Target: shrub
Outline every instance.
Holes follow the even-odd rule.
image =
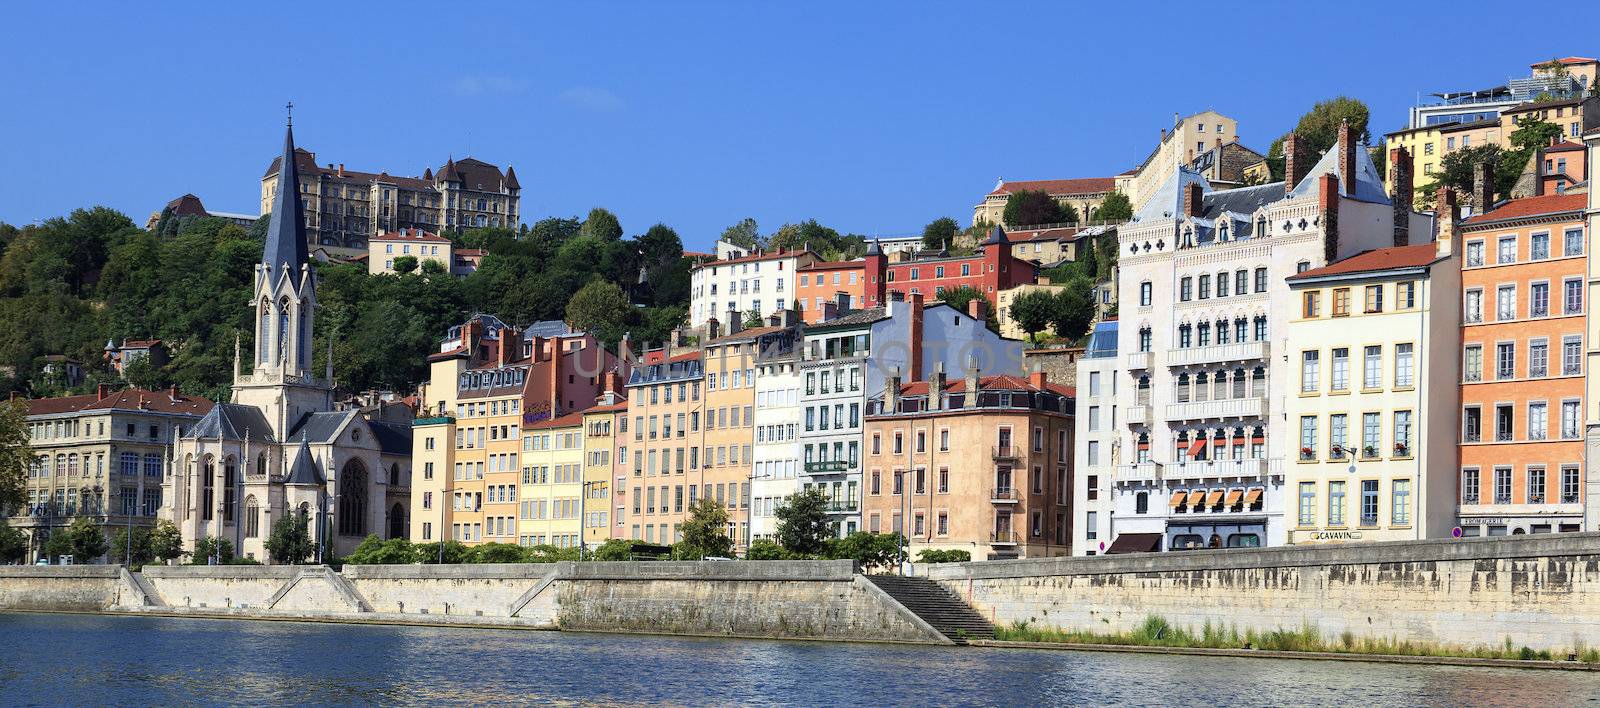
[[[442,554],[442,562],[446,564],[456,564],[463,563],[468,551],[467,546],[457,541],[452,540],[435,543],[416,544],[412,547],[416,562],[427,564],[437,564],[441,562],[441,552]]]
[[[971,562],[971,555],[969,551],[957,549],[926,549],[919,552],[918,561],[922,563],[931,563]]]
[[[745,559],[754,561],[765,560],[783,560],[791,558],[792,554],[780,545],[771,539],[761,538],[753,541],[746,552]]]

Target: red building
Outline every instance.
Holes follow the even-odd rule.
[[[864,258],[865,286],[864,307],[883,306],[889,292],[898,292],[906,295],[921,294],[930,299],[936,298],[940,292],[965,286],[976,288],[993,304],[1001,291],[1022,284],[1036,282],[1037,266],[1014,255],[1009,240],[1001,227],[996,226],[975,254],[968,256],[914,256],[907,260],[891,262],[873,242]]]

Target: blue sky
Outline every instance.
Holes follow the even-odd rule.
[[[592,205],[613,209],[631,235],[661,221],[676,228],[690,248],[707,246],[726,225],[754,216],[765,230],[812,217],[845,233],[910,234],[940,215],[970,221],[972,205],[1000,178],[1031,179],[1113,175],[1140,161],[1175,114],[1212,108],[1237,118],[1244,143],[1262,150],[1316,100],[1344,93],[1369,103],[1376,133],[1398,129],[1419,92],[1494,85],[1553,55],[1593,55],[1600,46],[1549,45],[1548,18],[1489,5],[1336,4],[1264,3],[567,3],[149,3],[55,3],[7,8],[0,38],[0,220],[20,224],[100,203],[142,219],[173,196],[193,191],[213,210],[256,212],[260,175],[280,144],[284,102],[294,100],[297,141],[324,162],[412,176],[454,154],[515,166],[522,184],[524,220],[584,214]],[[1462,38],[1453,51],[1418,36]]]

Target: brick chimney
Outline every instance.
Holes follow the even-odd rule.
[[[721,336],[720,322],[716,317],[707,318],[706,326],[706,340],[713,340]]]
[[[1492,208],[1494,201],[1494,164],[1488,161],[1479,161],[1472,165],[1473,187],[1471,198],[1474,211],[1478,214],[1486,213]]]
[[[884,407],[881,413],[894,413],[898,411],[901,385],[902,385],[901,372],[900,367],[894,367],[884,390]]]
[[[945,388],[947,379],[944,362],[941,360],[936,362],[934,371],[929,378],[928,410],[940,410],[943,406],[943,392]]]
[[[965,375],[965,383],[964,408],[975,408],[977,404],[978,393],[980,388],[980,368],[976,356],[969,355]]]
[[[849,294],[845,292],[837,292],[834,299],[836,312],[841,313],[848,312],[851,308],[851,298]]]
[[[726,336],[732,336],[742,330],[743,326],[743,319],[740,312],[730,309],[727,313],[727,320],[725,324],[726,332]]]
[[[1338,213],[1339,209],[1339,188],[1338,177],[1330,173],[1324,173],[1318,180],[1319,213],[1323,230],[1325,264],[1338,261],[1339,245]]]
[[[985,297],[975,297],[967,303],[967,312],[968,316],[981,322],[986,322],[989,310],[989,304]]]
[[[1285,164],[1284,174],[1285,178],[1285,193],[1292,192],[1297,185],[1307,176],[1315,161],[1310,153],[1309,146],[1295,134],[1291,132],[1284,138],[1283,149]]]
[[[1047,382],[1047,373],[1041,369],[1037,368],[1029,374],[1029,384],[1036,388],[1044,389]]]
[[[909,380],[914,381],[922,380],[923,376],[924,315],[924,303],[923,296],[919,293],[911,293],[909,297],[909,325],[908,329],[909,373]]]
[[[170,385],[168,390],[169,396],[174,402],[180,399],[180,389],[178,384],[175,383]]]
[[[1436,195],[1437,202],[1436,214],[1438,223],[1437,248],[1437,256],[1449,256],[1453,251],[1453,243],[1459,224],[1459,215],[1457,194],[1453,188],[1446,186],[1441,186]]]
[[[1389,173],[1392,190],[1391,198],[1392,202],[1394,245],[1404,246],[1409,244],[1409,220],[1414,198],[1414,189],[1411,156],[1406,147],[1391,149],[1389,156]]]
[[[836,303],[832,301],[823,301],[821,312],[821,320],[826,321],[834,319],[839,315]]]
[[[97,384],[97,401],[103,400],[108,396],[110,388],[108,384],[104,383]]]
[[[1185,185],[1182,195],[1182,214],[1186,216],[1199,216],[1202,210],[1203,200],[1203,192],[1201,184],[1197,182],[1192,182]]]
[[[1338,154],[1341,195],[1350,196],[1355,195],[1357,171],[1357,151],[1363,148],[1357,143],[1353,128],[1345,121],[1341,121],[1338,131]]]

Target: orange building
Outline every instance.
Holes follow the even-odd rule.
[[[796,272],[795,305],[800,312],[805,323],[812,324],[830,319],[828,306],[832,304],[834,316],[850,309],[858,309],[864,306],[864,261],[819,262],[801,268]]]
[[[975,370],[964,379],[946,383],[942,366],[927,380],[903,384],[894,376],[884,391],[868,401],[865,422],[865,487],[862,508],[865,531],[877,533],[899,532],[908,534],[913,561],[922,549],[967,550],[974,560],[1068,555],[1071,535],[1068,508],[1071,499],[1074,389],[1047,382],[1045,373],[1035,373],[1026,379],[1008,375],[979,378]]]
[[[700,456],[703,433],[701,422],[705,405],[702,394],[704,370],[700,351],[656,359],[647,353],[645,361],[633,369],[628,385],[628,421],[619,422],[618,462],[626,466],[617,470],[614,494],[620,526],[612,536],[666,545],[675,542],[677,525],[685,518],[687,508],[692,505],[702,474]]]
[[[1579,531],[1582,525],[1584,461],[1583,436],[1586,287],[1585,195],[1554,194],[1513,200],[1461,223],[1463,308],[1459,525],[1466,536]],[[1455,194],[1441,190],[1441,239],[1456,229]]]

